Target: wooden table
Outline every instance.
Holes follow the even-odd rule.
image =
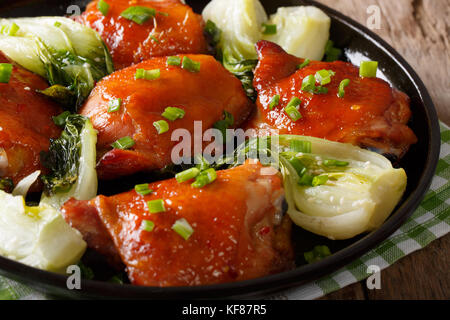
[[[450,126],[450,18],[450,0],[318,0],[318,1],[343,13],[357,21],[367,26],[368,19],[373,12],[367,13],[368,7],[372,5],[377,5],[381,11],[380,29],[372,29],[397,50],[413,67],[425,83],[432,97],[441,120]],[[436,240],[424,249],[407,256],[381,272],[381,281],[382,285],[380,290],[368,290],[364,281],[350,286],[328,295],[322,299],[450,299],[450,234],[440,239]]]

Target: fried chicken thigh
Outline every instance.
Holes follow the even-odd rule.
[[[234,127],[243,123],[250,113],[253,105],[246,95],[239,80],[227,71],[212,56],[202,55],[187,55],[193,60],[201,64],[199,72],[192,72],[177,66],[166,66],[167,57],[153,58],[139,64],[116,72],[100,81],[96,86],[80,112],[90,118],[95,129],[99,131],[97,148],[99,159],[98,168],[99,178],[109,179],[144,171],[149,171],[162,168],[176,160],[171,158],[172,148],[180,142],[171,140],[172,132],[177,129],[185,129],[194,144],[194,121],[201,121],[202,133],[223,118],[224,111],[231,113],[234,118]],[[161,117],[166,107],[176,107],[185,110],[184,118],[173,121]],[[160,77],[154,80],[134,79],[138,68],[149,70],[160,69]],[[111,144],[127,135],[135,141],[135,145],[128,150],[112,149]],[[153,123],[160,120],[168,121],[169,129],[166,133],[159,134]],[[120,110],[113,112],[108,112],[110,100],[122,99]]]
[[[100,196],[90,201],[69,200],[62,208],[63,215],[68,222],[82,233],[89,246],[113,258],[118,253],[126,266],[130,281],[134,284],[148,286],[188,286],[220,283],[250,279],[282,271],[294,266],[290,236],[291,223],[287,215],[282,217],[281,202],[283,195],[282,182],[278,172],[272,168],[262,166],[258,163],[248,161],[242,166],[217,172],[217,180],[201,189],[191,187],[189,182],[180,184],[174,179],[149,184],[152,194],[144,196],[132,191],[110,197]],[[184,218],[193,229],[192,235],[186,240],[171,228],[175,222]],[[162,199],[165,207],[165,212],[149,213],[147,201]],[[141,228],[144,219],[155,223],[152,232]],[[114,246],[117,251],[111,250]]]
[[[116,70],[124,68],[152,57],[186,53],[205,53],[207,48],[206,41],[203,34],[203,22],[201,16],[194,13],[190,7],[177,0],[167,0],[163,1],[151,0],[108,0],[109,8],[105,16],[98,8],[98,1],[91,2],[78,21],[89,26],[98,32],[110,50]],[[155,10],[155,16],[150,17],[147,21],[140,23],[130,20],[120,15],[127,9],[135,6],[145,7]]]
[[[409,104],[409,98],[403,93],[393,88],[384,80],[377,78],[368,78],[360,77],[358,68],[349,63],[340,61],[330,62],[312,61],[305,67],[298,70],[297,66],[305,61],[289,54],[276,44],[266,41],[260,41],[257,45],[257,50],[259,57],[259,62],[255,71],[254,86],[258,92],[257,113],[249,124],[249,128],[265,129],[273,134],[276,130],[281,134],[294,134],[312,136],[376,149],[385,154],[390,154],[400,158],[417,139],[412,131],[407,125],[411,115]],[[323,69],[332,71],[336,74],[331,77],[331,83],[325,85],[329,92],[325,94],[315,94],[301,90],[303,79]],[[294,96],[302,101],[299,108],[302,118],[296,121],[292,121],[284,109]],[[345,89],[345,94],[343,98],[338,97],[338,90],[340,82],[345,79],[349,79],[350,83]],[[269,106],[274,95],[280,95],[280,103],[271,110]]]
[[[0,178],[10,178],[15,185],[22,179],[37,170],[45,171],[40,161],[40,152],[49,150],[50,138],[57,138],[62,130],[54,124],[52,117],[62,112],[61,108],[41,94],[36,91],[49,87],[46,81],[39,76],[32,73],[9,61],[4,54],[0,52],[0,63],[8,63],[13,64],[12,74],[8,83],[0,83]],[[31,191],[39,191],[39,184],[34,184]]]

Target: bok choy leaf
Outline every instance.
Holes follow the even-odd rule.
[[[340,143],[311,137],[291,135],[282,135],[250,139],[247,143],[239,147],[232,158],[233,165],[238,165],[246,158],[258,158],[263,164],[275,166],[280,170],[283,176],[286,200],[288,204],[288,213],[294,223],[311,232],[333,239],[348,239],[362,233],[378,228],[388,217],[400,200],[406,188],[407,178],[404,170],[393,168],[391,162],[381,155],[349,144]]]
[[[0,19],[0,48],[9,58],[25,68],[46,78],[52,87],[41,92],[65,104],[67,108],[73,111],[86,99],[96,82],[113,71],[112,60],[106,46],[97,33],[93,30],[70,19],[62,17],[39,17],[35,18]],[[15,33],[9,32],[13,28]]]
[[[98,183],[96,169],[96,151],[97,133],[88,118],[77,114],[70,114],[65,117],[64,129],[60,137],[51,141],[49,152],[41,154],[41,161],[51,172],[47,175],[40,177],[44,183],[44,192],[41,202],[52,206],[58,209],[70,198],[73,197],[79,200],[89,200],[96,196]]]

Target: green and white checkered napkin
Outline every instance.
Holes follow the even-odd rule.
[[[300,287],[294,288],[271,297],[273,299],[315,299],[327,294],[364,279],[368,277],[367,268],[371,265],[377,265],[383,270],[405,256],[428,245],[432,241],[445,235],[450,232],[450,129],[441,123],[441,153],[436,173],[427,196],[416,211],[404,225],[379,246],[345,267],[326,277]],[[16,282],[0,276],[0,300],[9,299],[47,299],[45,295]]]

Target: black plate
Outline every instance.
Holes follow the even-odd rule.
[[[309,0],[299,1],[292,0],[262,1],[269,13],[275,12],[277,7],[304,4],[311,4],[320,8],[332,18],[331,38],[339,48],[345,48],[345,58],[355,63],[362,57],[378,61],[384,76],[393,86],[406,93],[411,99],[411,107],[413,115],[410,126],[419,138],[419,142],[411,148],[399,165],[406,170],[408,177],[408,187],[402,200],[388,220],[376,231],[345,241],[332,241],[312,234],[295,227],[293,236],[296,247],[297,263],[298,267],[294,270],[248,281],[207,286],[163,288],[113,284],[99,281],[82,281],[82,290],[66,290],[66,276],[43,271],[0,257],[0,274],[18,280],[46,293],[77,298],[119,298],[134,299],[147,298],[156,299],[179,298],[211,298],[256,297],[282,289],[303,284],[330,273],[359,257],[391,235],[417,208],[429,187],[436,168],[440,149],[439,123],[433,103],[422,81],[405,60],[388,44],[372,32],[349,18],[327,7]],[[14,1],[13,4],[0,5],[0,17],[7,17],[54,15],[64,15],[70,5],[78,4],[82,7],[88,1],[76,1],[70,0],[56,1],[33,0],[35,1]],[[334,254],[327,258],[314,264],[306,265],[302,256],[304,251],[310,250],[315,244],[327,244]],[[187,1],[199,13],[208,1]]]

